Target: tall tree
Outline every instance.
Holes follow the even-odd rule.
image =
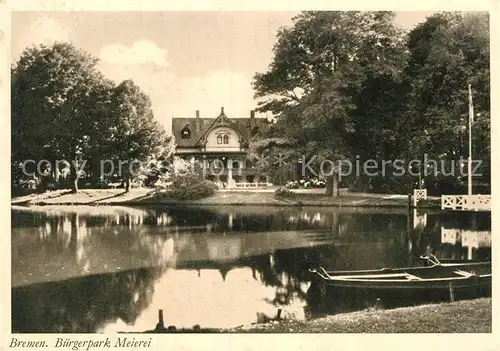
[[[381,112],[388,114],[380,106],[394,90],[394,83],[400,80],[405,62],[403,33],[393,25],[394,14],[390,12],[341,12],[314,11],[302,13],[294,19],[293,27],[280,29],[274,51],[274,58],[267,72],[255,74],[254,85],[257,98],[264,98],[259,110],[273,112],[277,118],[276,128],[296,143],[295,148],[306,151],[309,157],[315,156],[318,163],[327,159],[334,162],[350,157],[361,150],[371,150],[370,137],[381,125],[390,131],[393,115],[383,119],[374,118]],[[327,187],[327,195],[337,195],[338,177],[327,170],[330,175]],[[367,128],[366,122],[375,127]]]
[[[126,183],[125,187],[128,192],[130,185],[131,171],[134,171],[133,161],[146,161],[149,156],[153,155],[157,157],[170,152],[172,147],[173,141],[171,137],[167,136],[163,128],[154,118],[150,98],[136,85],[130,80],[126,80],[116,87],[113,98],[114,104],[113,124],[114,124],[110,138],[110,143],[115,151],[115,156],[119,163],[120,171]]]
[[[433,159],[458,160],[461,156],[466,158],[468,154],[468,84],[472,87],[475,116],[473,127],[473,157],[477,159],[490,159],[490,104],[489,19],[487,14],[479,13],[464,14],[456,13],[440,13],[432,16],[412,30],[408,37],[408,47],[410,54],[406,76],[406,83],[410,88],[406,98],[406,110],[403,114],[408,122],[407,134],[410,146],[409,155],[414,157],[423,153],[429,154]]]
[[[82,160],[82,150],[99,125],[102,114],[97,112],[99,103],[95,98],[95,91],[100,89],[106,82],[102,75],[96,69],[97,60],[85,51],[77,49],[71,44],[58,42],[51,46],[34,46],[26,49],[12,70],[12,140],[13,160],[18,161],[29,159],[39,160],[45,158],[50,160],[63,159],[69,162],[77,162]],[[77,191],[78,174],[76,166],[70,166],[73,183],[73,191]]]
[[[172,152],[173,140],[154,119],[150,99],[131,81],[125,81],[117,86],[111,81],[107,79],[96,69],[97,59],[68,43],[56,43],[51,46],[34,46],[26,49],[12,70],[12,162],[14,166],[25,160],[32,159],[36,161],[47,158],[53,166],[56,160],[65,160],[72,163],[70,169],[73,191],[78,191],[79,168],[96,178],[102,166],[101,161],[108,159],[122,162],[123,177],[126,181],[126,190],[130,185],[130,174],[128,165],[133,160],[145,160],[147,156],[158,157]]]

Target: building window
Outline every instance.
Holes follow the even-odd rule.
[[[222,145],[220,144],[228,145],[229,143],[229,136],[227,134],[221,135],[223,134],[219,134],[218,136],[217,134],[217,144]]]
[[[234,169],[238,169],[240,168],[240,164],[239,161],[233,160],[230,165],[230,168]]]
[[[183,139],[187,139],[191,138],[191,132],[189,126],[187,126],[183,128],[181,132],[181,136]]]

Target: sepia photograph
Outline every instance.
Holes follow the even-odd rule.
[[[119,334],[112,347],[150,348],[146,334],[209,333],[492,333],[492,283],[490,17],[489,11],[374,11],[348,10],[260,11],[156,11],[13,11],[10,16],[10,220],[10,332],[9,348],[40,346],[63,349],[110,346],[102,344],[78,344],[74,339],[58,338],[56,344],[24,344],[23,334]]]

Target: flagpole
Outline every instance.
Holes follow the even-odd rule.
[[[469,83],[468,87],[469,93],[469,121],[468,125],[469,129],[469,145],[468,143],[469,148],[468,163],[468,196],[472,195],[472,131],[473,113],[474,115],[473,108],[473,104],[472,97],[471,86]]]

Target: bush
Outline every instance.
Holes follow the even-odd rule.
[[[212,196],[218,188],[217,185],[210,181],[202,179],[196,175],[187,175],[183,176],[178,176],[174,177],[171,184],[169,188],[165,194],[167,198],[177,200],[195,200],[207,197]]]
[[[219,186],[213,182],[208,180],[204,180],[203,182],[205,186],[212,188],[214,191],[219,190]]]
[[[166,189],[172,186],[172,182],[171,181],[166,179],[162,177],[157,180],[156,181],[153,185],[155,188],[160,189]]]
[[[276,197],[292,197],[296,195],[295,193],[289,190],[285,187],[281,187],[277,189],[274,194],[275,194]]]
[[[392,177],[388,176],[387,177],[377,176],[362,176],[350,180],[352,180],[349,185],[349,192],[356,192],[378,193],[387,194],[406,194],[419,186],[417,185],[412,185],[413,180],[411,176],[396,176]]]
[[[288,189],[310,188],[324,188],[326,185],[325,181],[315,178],[307,179],[309,178],[303,178],[298,181],[288,181],[285,186]]]

